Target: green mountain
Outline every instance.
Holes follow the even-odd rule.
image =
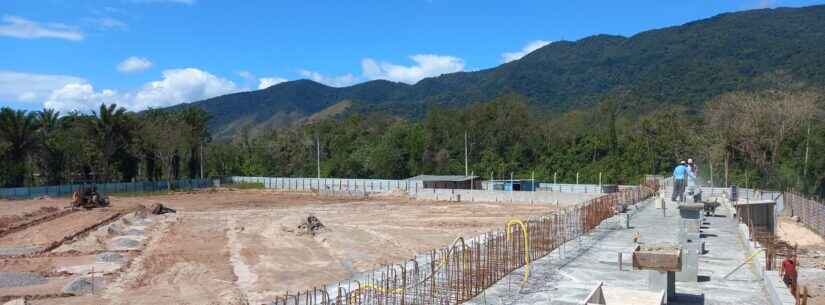
[[[624,102],[644,110],[664,104],[679,104],[698,109],[708,99],[728,91],[761,87],[767,85],[766,75],[783,74],[810,85],[825,85],[825,5],[800,8],[763,9],[724,14],[682,25],[643,32],[629,37],[598,35],[575,41],[558,41],[537,50],[519,60],[481,71],[453,73],[422,80],[414,85],[384,81],[371,81],[344,88],[335,88],[307,80],[290,81],[261,90],[226,95],[175,107],[201,107],[214,115],[210,128],[219,136],[230,134],[240,126],[250,124],[259,127],[282,126],[297,122],[344,100],[354,102],[348,111],[384,111],[403,116],[418,116],[432,105],[459,105],[491,99],[502,94],[517,93],[526,96],[532,105],[543,109],[559,111],[591,106],[608,96],[621,96]]]

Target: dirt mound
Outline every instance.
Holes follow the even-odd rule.
[[[801,247],[816,246],[825,246],[825,240],[813,231],[790,218],[780,217],[777,232],[778,237],[792,245],[797,245]]]
[[[313,215],[309,215],[302,221],[299,224],[285,227],[282,229],[287,232],[294,233],[297,235],[309,235],[314,236],[319,233],[328,232],[328,230],[324,224],[316,217]]]

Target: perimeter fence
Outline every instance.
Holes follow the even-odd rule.
[[[471,299],[516,269],[526,266],[523,285],[529,280],[529,264],[535,260],[547,255],[564,244],[590,231],[606,219],[614,216],[616,204],[633,205],[651,197],[656,190],[645,186],[625,189],[617,193],[606,194],[577,205],[562,209],[550,214],[522,220],[512,220],[503,229],[492,231],[471,239],[457,238],[452,245],[438,249],[396,265],[387,265],[359,278],[327,286],[318,287],[285,294],[276,298],[272,304],[281,305],[455,305]]]
[[[167,189],[181,190],[212,187],[214,182],[209,179],[181,179],[183,180],[159,181],[121,182],[111,183],[102,183],[72,184],[48,186],[7,188],[0,188],[0,198],[7,199],[21,199],[36,198],[45,196],[54,197],[68,196],[84,187],[93,186],[100,192],[106,194],[112,193],[143,192],[155,192],[169,190]]]
[[[786,206],[790,208],[792,216],[798,216],[801,222],[821,236],[825,236],[825,203],[813,199],[807,198],[795,192],[784,192],[784,199]]]

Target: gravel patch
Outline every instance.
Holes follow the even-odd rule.
[[[124,256],[118,253],[112,252],[105,252],[97,255],[96,256],[96,261],[99,262],[112,262],[117,263],[122,262],[125,260]]]
[[[127,229],[123,234],[123,235],[130,236],[141,236],[145,234],[145,231],[141,229]]]
[[[107,230],[110,235],[122,235],[126,228],[122,225],[118,223],[113,223],[108,226]]]
[[[135,239],[127,238],[118,238],[110,241],[109,244],[111,249],[116,250],[126,250],[135,249],[140,246],[140,241]]]
[[[43,284],[47,282],[47,279],[39,274],[26,272],[0,272],[0,288],[6,288],[19,287]]]
[[[92,293],[93,290],[97,291],[101,290],[104,286],[103,279],[99,277],[95,277],[93,280],[91,277],[78,277],[73,280],[66,285],[62,290],[64,293],[68,293],[76,295],[83,295]]]

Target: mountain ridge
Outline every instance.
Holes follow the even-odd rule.
[[[172,107],[200,107],[214,115],[209,128],[219,135],[231,135],[242,118],[252,124],[270,122],[266,127],[287,126],[344,100],[354,101],[350,111],[388,111],[400,116],[415,117],[433,106],[460,106],[510,93],[524,95],[534,106],[555,111],[564,111],[594,105],[606,97],[621,91],[628,104],[647,105],[677,104],[697,108],[707,100],[725,92],[763,87],[760,77],[779,71],[789,74],[795,79],[813,85],[825,84],[825,58],[819,55],[825,48],[825,4],[810,7],[764,9],[727,13],[679,25],[645,31],[628,37],[602,34],[590,36],[574,41],[560,41],[551,43],[526,55],[521,59],[478,71],[451,73],[423,79],[413,85],[383,80],[373,80],[347,87],[335,88],[309,80],[296,80],[278,84],[262,90],[235,93]],[[286,118],[273,123],[272,117]]]

